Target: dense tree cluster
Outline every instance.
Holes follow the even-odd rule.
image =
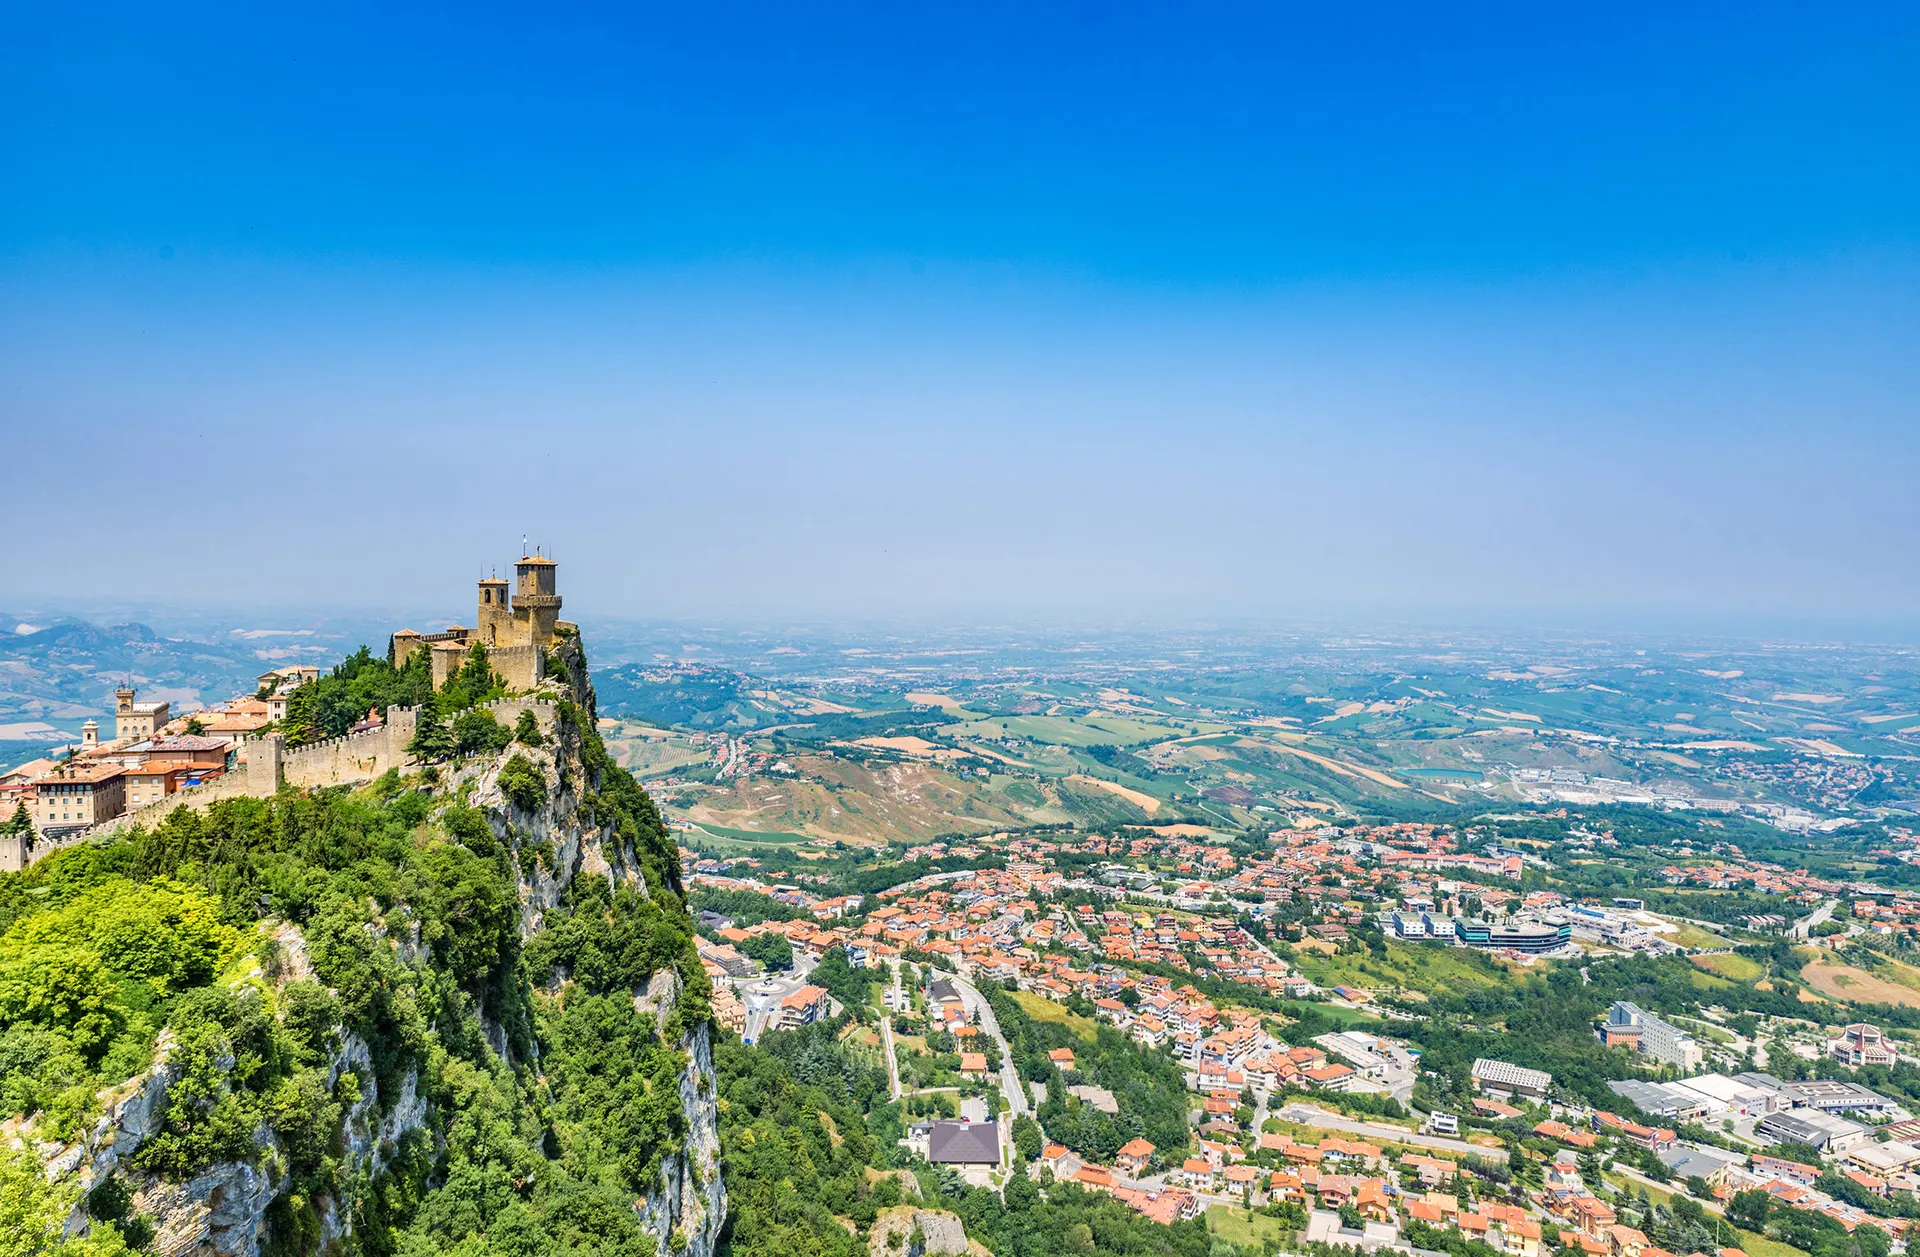
[[[284,731],[290,746],[340,736],[374,710],[384,713],[391,706],[421,706],[434,697],[429,652],[417,651],[404,668],[396,668],[363,646],[326,675],[290,693]]]
[[[1202,1222],[1185,1222],[1170,1228],[1148,1221],[1111,1198],[1068,1184],[1043,1187],[1019,1173],[1006,1184],[1004,1199],[991,1190],[967,1187],[954,1174],[934,1169],[895,1146],[900,1133],[898,1108],[888,1102],[885,1071],[853,1054],[840,1040],[847,1023],[839,1019],[769,1036],[750,1049],[729,1038],[716,1053],[730,1222],[721,1250],[730,1257],[773,1252],[788,1257],[855,1257],[868,1251],[867,1240],[855,1231],[871,1225],[883,1210],[906,1204],[958,1214],[969,1234],[1001,1257],[1041,1257],[1095,1253],[1137,1257],[1199,1257],[1234,1251],[1210,1238]],[[913,1187],[903,1188],[897,1174],[904,1169]]]
[[[1047,1137],[1095,1161],[1108,1162],[1131,1138],[1144,1138],[1169,1153],[1187,1146],[1189,1101],[1182,1070],[1168,1053],[1144,1047],[1105,1023],[1099,1025],[1093,1043],[1081,1038],[1063,1023],[1032,1020],[1002,988],[984,981],[979,987],[992,1006],[1022,1079],[1046,1083],[1047,1097],[1036,1113]],[[1108,1114],[1068,1093],[1069,1086],[1084,1081],[1127,1097],[1118,1114]],[[1048,1059],[1050,1050],[1065,1047],[1076,1053],[1072,1073],[1064,1073]]]
[[[732,919],[734,924],[743,928],[769,920],[780,921],[803,919],[809,915],[806,909],[782,903],[768,895],[742,889],[718,889],[698,886],[690,891],[687,902],[690,910],[696,913],[710,911]]]

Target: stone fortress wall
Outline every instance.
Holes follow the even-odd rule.
[[[367,784],[391,769],[407,770],[417,763],[406,750],[417,728],[417,708],[393,707],[387,712],[387,723],[380,728],[288,749],[278,734],[243,743],[244,763],[213,781],[177,792],[72,835],[58,843],[41,842],[29,853],[20,837],[0,838],[0,872],[18,871],[53,851],[137,825],[153,828],[180,806],[201,807],[225,799],[240,797],[272,798],[283,786],[302,788]],[[533,711],[543,733],[551,737],[556,717],[556,700],[539,696],[506,697],[478,706],[511,730],[523,711]]]

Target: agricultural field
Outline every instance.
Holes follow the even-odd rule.
[[[1132,746],[1199,734],[1226,732],[1228,725],[1178,725],[1105,715],[1069,716],[1041,715],[991,718],[948,726],[942,732],[951,738],[992,740],[1013,738],[1046,744],[1075,747],[1106,745]]]
[[[1848,963],[1836,953],[1820,948],[1802,948],[1797,952],[1812,957],[1801,968],[1800,977],[1814,990],[1831,999],[1845,1002],[1920,1007],[1920,971],[1893,961],[1877,961],[1873,971]]]

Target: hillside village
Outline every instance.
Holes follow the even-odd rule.
[[[154,822],[185,793],[202,802],[236,790],[270,796],[287,780],[288,754],[332,749],[322,744],[360,738],[355,765],[332,764],[304,785],[367,779],[402,762],[414,731],[414,709],[380,704],[333,715],[335,727],[323,728],[303,705],[323,671],[314,665],[277,666],[258,676],[255,690],[196,710],[174,713],[168,701],[142,701],[131,684],[116,690],[112,737],[103,737],[99,720],[85,720],[79,742],[0,773],[0,871],[17,871],[44,854],[140,817]],[[557,618],[563,602],[556,588],[556,564],[536,550],[515,562],[516,586],[492,575],[477,582],[477,629],[456,624],[431,635],[401,627],[388,641],[386,661],[399,674],[414,668],[417,696],[429,699],[468,665],[498,694],[533,692],[547,675],[547,653],[558,635],[577,633],[577,627]],[[261,767],[250,783],[244,775],[251,764]]]
[[[881,991],[860,1014],[875,1021],[896,1092],[926,1114],[907,1144],[985,1186],[1019,1173],[1099,1191],[1158,1221],[1202,1216],[1213,1206],[1293,1217],[1299,1243],[1422,1251],[1449,1240],[1525,1257],[1552,1250],[1598,1257],[1667,1257],[1640,1191],[1697,1202],[1688,1215],[1728,1253],[1741,1248],[1728,1214],[1766,1212],[1751,1195],[1904,1245],[1908,1218],[1874,1204],[1920,1190],[1920,1125],[1906,1095],[1887,1096],[1857,1082],[1786,1080],[1752,1064],[1766,1029],[1795,1063],[1914,1069],[1920,1049],[1861,1021],[1830,1029],[1782,1017],[1741,1039],[1687,1007],[1674,1023],[1628,1000],[1616,1001],[1589,1029],[1596,1044],[1630,1053],[1657,1076],[1613,1079],[1607,1105],[1567,1093],[1551,1071],[1477,1058],[1458,1110],[1422,1109],[1422,1047],[1392,1027],[1419,1019],[1402,986],[1315,981],[1324,955],[1387,939],[1411,958],[1475,952],[1517,974],[1610,956],[1718,963],[1728,951],[1621,895],[1599,902],[1520,888],[1524,851],[1461,853],[1462,833],[1423,823],[1276,832],[1269,853],[1252,858],[1228,845],[1134,828],[1111,835],[1000,835],[911,848],[913,859],[961,859],[980,867],[929,874],[869,895],[816,893],[803,872],[786,879],[760,872],[755,857],[713,858],[682,850],[694,886],[733,901],[744,893],[785,906],[791,917],[743,924],[705,913],[701,954],[718,986],[742,993],[715,1005],[736,1031],[751,1035],[852,1011],[818,984],[767,973],[748,954],[777,934],[802,975],[832,955]],[[1137,1137],[1103,1151],[1021,1139],[1053,1083],[1124,1124],[1132,1098],[1058,1046],[1037,1069],[999,1027],[1017,1012],[1124,1038],[1177,1064],[1187,1099],[1181,1140],[1160,1145]],[[1724,856],[1663,866],[1666,884],[1770,895],[1782,910],[1752,924],[1791,933],[1859,889],[1803,870]],[[1852,903],[1849,929],[1889,940],[1911,929],[1920,898],[1876,889]],[[1343,1030],[1316,1009],[1348,1010],[1375,1030]],[[758,1013],[755,988],[782,996]]]

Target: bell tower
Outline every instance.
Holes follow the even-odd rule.
[[[496,576],[491,576],[478,582],[476,639],[488,646],[513,644],[512,612],[508,602],[509,592],[508,582]]]

